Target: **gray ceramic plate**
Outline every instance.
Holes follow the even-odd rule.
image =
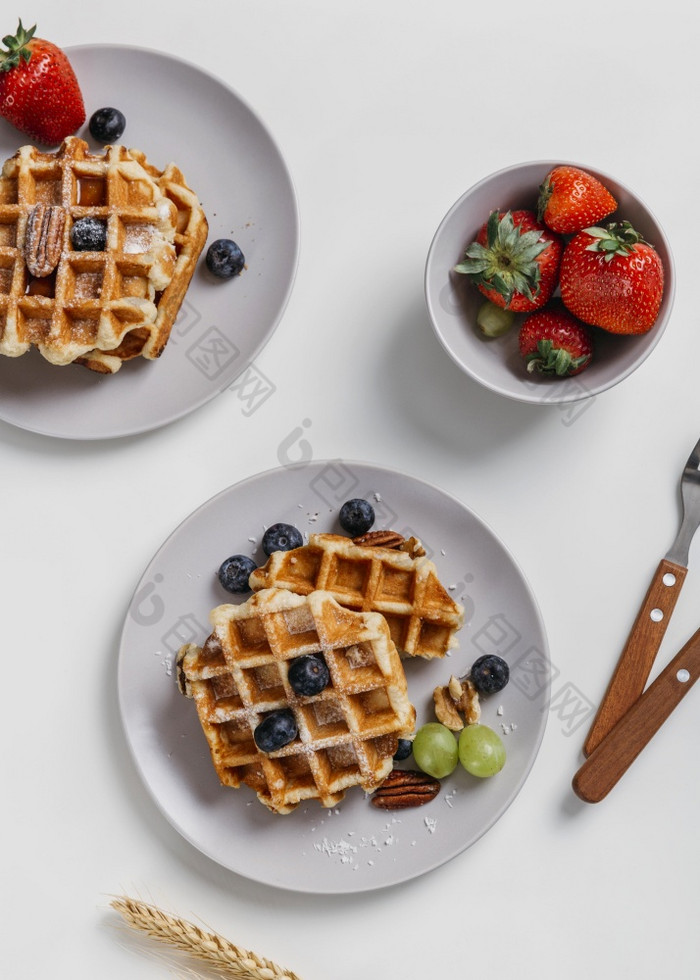
[[[175,530],[155,556],[138,585],[125,620],[119,656],[118,687],[123,726],[139,772],[163,814],[186,839],[220,865],[264,884],[311,893],[345,893],[374,889],[408,880],[439,866],[469,847],[497,821],[519,792],[537,755],[547,716],[550,669],[545,632],[532,592],[509,552],[488,527],[457,499],[419,480],[365,464],[326,461],[269,471],[225,490],[198,509]],[[444,780],[439,797],[422,807],[393,814],[374,809],[362,791],[354,788],[335,810],[325,811],[314,800],[283,817],[269,813],[246,787],[236,790],[219,786],[192,702],[179,695],[173,675],[174,654],[183,642],[203,640],[208,634],[208,610],[234,598],[219,586],[216,569],[229,554],[247,553],[262,561],[259,544],[265,526],[278,521],[293,523],[305,534],[339,529],[336,516],[343,501],[358,495],[373,501],[377,517],[375,526],[420,536],[437,566],[442,581],[465,606],[467,621],[458,648],[443,662],[406,661],[409,692],[417,710],[419,724],[432,719],[432,691],[453,673],[462,675],[481,653],[498,653],[511,664],[511,682],[501,693],[483,701],[483,720],[501,733],[509,756],[501,774],[483,781],[460,769]]]
[[[248,268],[233,281],[213,280],[200,261],[165,351],[158,362],[128,362],[116,376],[102,377],[77,366],[56,367],[47,363],[34,350],[16,359],[0,357],[0,418],[22,428],[57,437],[84,439],[117,437],[154,429],[185,415],[241,379],[274,330],[288,301],[296,270],[298,251],[298,217],[296,199],[290,176],[276,144],[260,120],[236,93],[212,76],[190,64],[156,52],[130,47],[102,45],[66,49],[82,86],[88,118],[100,106],[115,105],[124,112],[128,125],[120,142],[143,150],[156,167],[175,161],[203,203],[209,222],[209,242],[220,237],[233,237],[245,253]],[[0,119],[0,161],[30,140]],[[79,135],[98,148],[85,126]]]

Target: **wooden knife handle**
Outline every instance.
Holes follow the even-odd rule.
[[[583,749],[585,756],[590,755],[619,720],[639,698],[645,686],[687,573],[687,568],[663,558],[658,566],[602,701],[585,741]]]
[[[591,754],[576,774],[573,781],[574,792],[584,801],[594,803],[603,799],[627,770],[700,676],[700,630],[698,630]]]

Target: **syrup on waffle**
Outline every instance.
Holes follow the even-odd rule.
[[[327,593],[316,591],[303,598],[286,590],[270,589],[254,594],[244,605],[220,605],[209,614],[214,631],[202,648],[189,644],[178,653],[178,681],[181,691],[194,699],[219,780],[227,786],[249,785],[268,809],[285,815],[305,800],[316,799],[325,807],[335,806],[353,785],[371,793],[391,771],[399,737],[409,736],[415,723],[415,710],[408,699],[406,680],[401,662],[382,615],[346,611]],[[330,674],[330,684],[318,694],[304,697],[296,694],[288,682],[288,667],[297,657],[322,652]],[[252,736],[258,724],[273,711],[291,709],[298,727],[298,736],[288,744],[267,754],[259,750]]]
[[[103,153],[92,154],[83,140],[71,136],[54,152],[43,152],[32,146],[23,146],[4,164],[0,178],[0,353],[18,357],[34,345],[51,364],[78,362],[103,373],[115,373],[125,359],[140,355],[152,360],[162,353],[206,238],[207,224],[203,209],[174,164],[159,172],[140,151],[114,145],[106,147]],[[27,250],[31,243],[31,215],[37,205],[61,211],[64,217],[58,261],[50,275],[32,276],[27,266]],[[72,223],[86,216],[105,221],[108,242],[104,251],[75,251],[71,244]]]
[[[415,556],[406,551],[383,547],[357,545],[349,538],[331,534],[312,534],[307,545],[286,552],[280,551],[272,554],[265,565],[252,573],[249,581],[252,589],[281,588],[303,595],[318,589],[329,592],[342,606],[353,610],[379,612],[386,618],[394,644],[402,654],[427,658],[441,657],[457,645],[456,634],[464,622],[464,608],[452,599],[440,582],[433,562],[422,554]]]

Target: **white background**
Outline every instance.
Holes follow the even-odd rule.
[[[218,490],[293,457],[299,427],[312,457],[367,460],[422,477],[458,496],[501,536],[531,581],[547,627],[558,689],[570,685],[592,704],[598,703],[652,573],[677,532],[679,473],[700,432],[700,327],[697,306],[697,40],[700,16],[693,5],[624,0],[581,7],[552,2],[483,4],[438,0],[413,8],[399,0],[218,2],[183,8],[133,0],[107,5],[38,0],[20,10],[24,23],[63,45],[114,41],[157,48],[209,67],[248,101],[277,138],[296,184],[301,218],[301,255],[295,289],[279,328],[255,363],[276,390],[253,414],[231,389],[183,421],[139,437],[93,443],[53,440],[1,424],[3,706],[2,710],[3,974],[17,978],[152,978],[171,975],[169,965],[129,943],[107,908],[111,894],[129,893],[201,922],[310,980],[447,976],[578,978],[621,976],[693,978],[698,975],[698,696],[694,690],[604,803],[586,807],[570,791],[586,726],[573,731],[555,702],[532,775],[509,811],[475,846],[441,869],[397,888],[344,898],[301,896],[257,885],[223,870],[195,851],[162,819],[134,770],[121,729],[115,691],[117,643],[130,595],[154,551],[181,520]],[[433,232],[450,205],[479,177],[516,161],[574,159],[617,176],[648,203],[666,229],[676,260],[677,292],[672,320],[660,345],[636,373],[571,419],[556,407],[507,402],[471,381],[446,357],[430,329],[422,293],[423,267]],[[700,625],[700,554],[695,544],[688,577],[659,659],[663,664]],[[3,31],[15,30],[16,14],[4,10]]]

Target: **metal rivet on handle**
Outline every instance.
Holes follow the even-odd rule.
[[[684,668],[681,668],[676,675],[677,680],[682,683],[687,683],[690,679],[690,674],[688,670]]]
[[[663,620],[664,614],[662,610],[658,608],[651,609],[650,616],[651,620],[655,622],[659,622]]]
[[[662,581],[665,586],[670,587],[674,586],[676,583],[676,577],[673,573],[667,572],[669,573],[664,574]]]

